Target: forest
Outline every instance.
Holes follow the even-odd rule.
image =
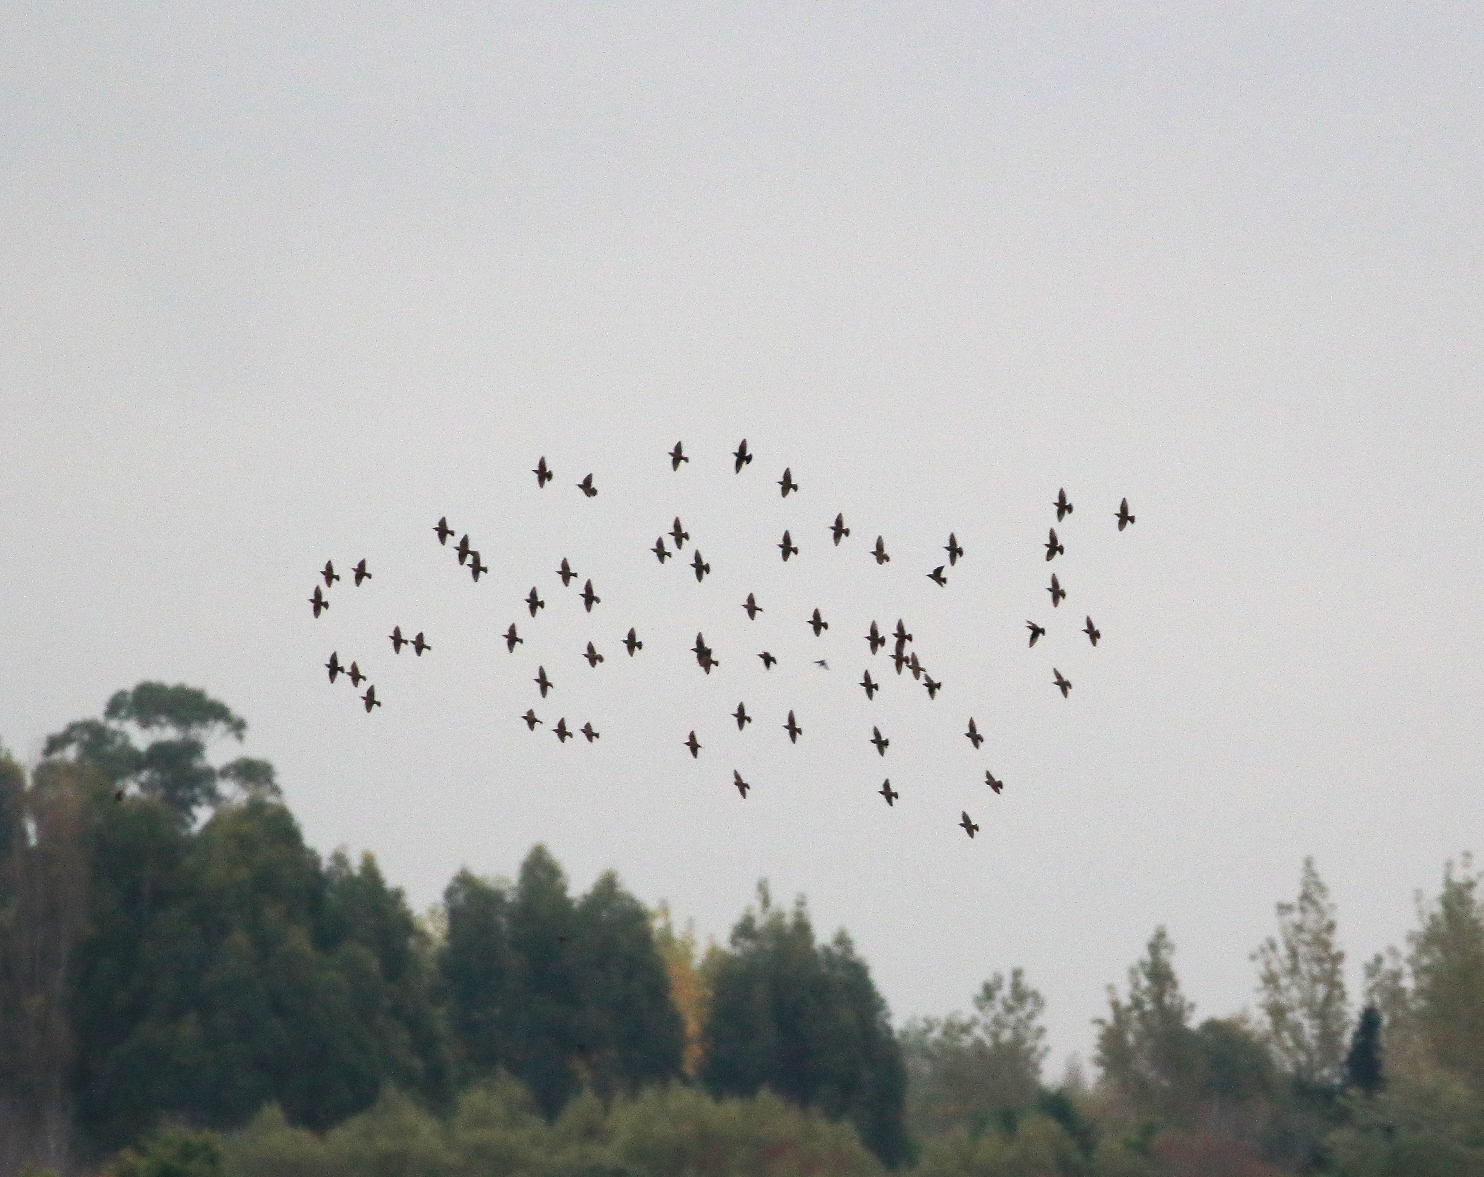
[[[622,1177],[912,1173],[924,1177],[1264,1177],[1277,1174],[1484,1175],[1484,904],[1470,859],[1446,864],[1405,943],[1365,963],[1363,993],[1347,994],[1335,906],[1311,860],[1255,951],[1253,1008],[1197,1023],[1163,927],[1109,995],[1089,1075],[1047,1076],[1043,998],[1019,968],[987,977],[965,1011],[896,1025],[846,931],[817,936],[804,899],[779,905],[762,882],[723,945],[702,945],[664,909],[649,910],[609,871],[579,896],[547,849],[534,845],[509,880],[458,871],[435,910],[419,917],[370,856],[321,855],[306,845],[267,761],[245,757],[212,764],[209,745],[245,739],[246,721],[197,688],[143,682],[51,736],[29,769],[0,749],[0,1177],[285,1177],[303,1175]]]

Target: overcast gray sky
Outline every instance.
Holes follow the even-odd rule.
[[[764,876],[780,898],[806,893],[820,932],[849,928],[898,1019],[964,1007],[985,976],[1019,965],[1046,995],[1055,1054],[1088,1053],[1105,994],[1163,922],[1199,1016],[1232,1013],[1251,1000],[1254,949],[1312,853],[1337,902],[1356,989],[1361,958],[1405,936],[1415,887],[1435,891],[1445,859],[1480,845],[1484,410],[1481,406],[1481,12],[1475,4],[940,4],[864,7],[815,1],[749,5],[9,5],[0,16],[0,739],[28,760],[46,735],[144,678],[201,685],[250,721],[245,753],[270,758],[312,844],[371,851],[421,909],[460,866],[507,875],[543,840],[584,889],[602,868],[721,939]],[[903,617],[943,692],[936,700],[865,653],[865,625]],[[313,621],[307,602],[319,566],[367,557],[376,578]],[[706,582],[646,551],[678,512],[714,568]],[[370,717],[321,667],[332,648],[369,670],[386,705]],[[479,547],[492,573],[475,586],[429,530],[441,514]],[[516,719],[530,705],[546,719],[594,720],[602,740],[563,745]],[[1060,485],[1077,507],[1049,569],[1040,549]],[[564,555],[604,598],[589,616],[552,575]],[[968,551],[942,590],[926,579],[952,529]],[[391,656],[391,625],[429,635],[430,656]],[[707,679],[686,651],[701,628],[724,664]],[[887,686],[872,704],[855,684],[868,662]],[[1054,614],[1043,587],[1055,569],[1071,595]],[[745,435],[758,459],[734,476],[729,453]],[[559,683],[545,704],[529,681],[539,662]],[[773,546],[787,526],[803,550],[785,567]],[[1074,629],[1090,612],[1105,636],[1095,652]],[[1025,619],[1052,623],[1046,643],[1025,649]],[[694,460],[673,475],[664,453],[680,437]],[[544,453],[558,477],[540,493],[529,470]],[[972,714],[989,737],[979,754],[959,734]],[[836,550],[824,530],[840,510],[853,532]],[[549,604],[533,623],[520,601],[535,583]],[[1126,494],[1139,522],[1119,535],[1112,514]],[[741,736],[728,716],[740,698],[758,718]],[[797,747],[778,728],[790,707],[806,729]],[[513,656],[498,638],[512,620],[528,638]],[[617,645],[630,624],[646,643],[631,661]],[[787,464],[802,490],[783,501],[774,482]],[[954,824],[964,807],[983,825],[972,844]],[[887,774],[903,797],[891,811],[874,792]],[[883,759],[865,741],[874,722],[893,740]],[[832,627],[817,641],[803,623],[817,605]],[[894,559],[881,569],[865,553],[880,533]],[[756,785],[745,804],[729,786],[734,766]],[[751,590],[768,611],[749,624],[738,605]],[[578,656],[590,637],[608,660],[593,671]],[[707,749],[693,762],[679,742],[694,727]],[[1065,702],[1050,684],[1054,665],[1076,684]],[[589,501],[572,484],[591,470],[601,493]]]

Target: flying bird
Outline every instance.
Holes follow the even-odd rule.
[[[702,633],[698,632],[695,646],[691,649],[697,657],[698,665],[709,675],[711,667],[721,665],[713,658],[712,651],[705,643]]]
[[[537,589],[534,585],[530,591],[526,600],[531,616],[534,618],[538,609],[545,607],[545,602],[539,598]]]
[[[538,481],[538,488],[544,487],[545,483],[551,480],[554,476],[554,474],[547,465],[546,460],[543,455],[538,461],[538,465],[532,472],[536,474]]]
[[[779,481],[782,493],[782,497],[786,498],[790,492],[798,490],[798,485],[792,481],[790,468],[785,468],[783,476]]]
[[[1071,681],[1065,678],[1058,669],[1054,668],[1054,685],[1059,688],[1064,698],[1068,697],[1072,685]]]
[[[798,735],[802,734],[803,729],[797,725],[794,713],[791,709],[788,714],[788,718],[787,722],[783,727],[789,734],[791,743],[796,743]]]
[[[891,789],[889,778],[886,778],[879,793],[886,801],[889,807],[893,806],[895,801],[899,796],[899,792]]]
[[[446,517],[441,517],[434,529],[438,536],[440,545],[446,545],[447,540],[453,533],[453,529],[448,527]]]
[[[394,629],[389,636],[393,646],[394,654],[400,654],[400,650],[403,645],[410,644],[410,640],[405,638],[401,633],[400,626],[394,626]]]
[[[701,554],[697,548],[693,553],[693,559],[692,564],[698,583],[701,582],[706,574],[710,573],[711,567],[709,563],[704,562]]]
[[[373,575],[367,570],[367,560],[364,558],[357,563],[353,569],[355,586],[359,587],[365,580],[372,579]]]
[[[661,564],[668,558],[671,554],[665,546],[663,536],[656,539],[658,540],[652,549]]]
[[[1121,502],[1119,511],[1116,516],[1118,520],[1118,528],[1120,532],[1128,525],[1134,523],[1137,519],[1129,511],[1127,498],[1125,497]]]
[[[984,737],[978,730],[974,719],[970,717],[968,723],[968,727],[965,734],[976,751],[984,741]]]
[[[878,536],[873,554],[878,566],[882,565],[890,561],[890,557],[886,552],[884,545],[884,540],[882,536]]]
[[[841,538],[849,536],[851,530],[844,525],[843,517],[843,513],[837,513],[836,519],[830,529],[833,537],[834,546],[838,546]]]
[[[577,485],[587,498],[595,497],[598,491],[593,482],[593,476],[590,472]]]
[[[536,715],[533,709],[529,709],[521,718],[526,722],[529,731],[534,731],[535,726],[543,722]]]
[[[807,622],[812,628],[816,637],[820,636],[822,631],[829,628],[828,623],[823,620],[819,609],[815,607],[812,618]]]
[[[584,723],[583,728],[579,730],[585,737],[588,743],[592,743],[595,739],[600,738],[600,733],[594,729],[590,721]]]
[[[1053,607],[1057,607],[1061,599],[1065,598],[1066,592],[1061,588],[1056,574],[1052,574],[1051,581],[1048,591],[1051,595]]]
[[[900,643],[891,657],[896,673],[900,676],[909,659]]]
[[[1037,641],[1047,633],[1045,627],[1038,625],[1032,621],[1027,620],[1026,625],[1030,632],[1029,647],[1034,647]]]
[[[747,723],[752,721],[752,717],[747,715],[745,711],[745,703],[739,702],[739,706],[733,714],[738,726],[738,730],[742,731]]]
[[[868,670],[866,670],[862,681],[859,685],[863,687],[867,695],[868,700],[873,699],[876,691],[880,689],[879,684],[873,681]]]
[[[985,782],[997,795],[1000,794],[1004,786],[1004,782],[994,777],[990,771],[986,769]]]
[[[882,736],[879,730],[879,727],[873,726],[873,737],[869,742],[875,746],[879,754],[884,757],[886,748],[889,746],[890,740]]]
[[[740,473],[743,466],[750,463],[753,459],[753,455],[748,453],[747,442],[745,437],[741,442],[738,449],[734,452],[735,465],[734,469],[736,473]]]
[[[920,663],[917,653],[914,651],[910,656],[908,660],[907,665],[913,676],[914,680],[920,681],[923,672],[923,668]]]
[[[426,642],[423,632],[419,631],[415,636],[411,644],[416,655],[420,657],[425,651],[432,651],[431,645]]]
[[[538,686],[542,699],[546,697],[548,691],[553,685],[547,676],[543,666],[538,666],[538,676],[533,680]]]
[[[370,714],[374,707],[383,705],[380,700],[376,699],[374,685],[369,685],[367,691],[362,697],[365,707],[366,713]]]
[[[764,610],[761,606],[757,605],[754,593],[749,593],[747,599],[742,606],[747,613],[750,620],[755,620],[756,615]]]
[[[980,828],[978,824],[973,823],[965,810],[962,813],[960,824],[965,830],[969,837],[972,839]]]
[[[333,684],[339,674],[344,672],[346,669],[339,664],[337,652],[332,652],[329,661],[324,665],[329,673],[329,681]]]
[[[1073,513],[1073,504],[1067,499],[1065,489],[1059,489],[1057,498],[1053,504],[1056,510],[1057,521],[1061,522],[1066,515]]]
[[[351,682],[353,688],[358,688],[361,681],[366,680],[368,676],[362,673],[359,669],[357,663],[353,661],[349,669],[345,671]]]
[[[565,717],[561,717],[553,730],[560,742],[564,744],[566,740],[574,735],[567,727],[565,721]]]
[[[941,688],[943,684],[932,679],[931,676],[924,673],[924,680],[923,684],[927,691],[930,700],[935,699],[937,693]]]
[[[734,769],[734,783],[744,801],[751,786],[740,777],[740,772]]]
[[[524,643],[524,639],[518,636],[516,624],[512,622],[504,636],[508,652],[513,653],[517,643]]]
[[[1046,561],[1049,562],[1058,554],[1064,554],[1064,547],[1058,539],[1055,528],[1049,528],[1049,538],[1045,545],[1046,549]]]
[[[316,584],[313,597],[309,599],[313,609],[314,618],[318,618],[322,610],[328,609],[330,603],[324,597],[320,586]]]
[[[926,575],[941,587],[946,586],[947,580],[944,574],[944,566],[940,565]]]
[[[903,620],[899,618],[893,635],[898,649],[902,648],[906,642],[913,642],[913,635],[905,630]]]
[[[334,572],[332,561],[327,560],[326,564],[321,572],[326,588],[331,587],[334,582],[338,581],[342,578]]]
[[[823,659],[819,659],[814,662],[815,665],[823,669],[827,670],[829,669],[827,660]]]
[[[769,670],[778,661],[770,652],[764,651],[758,655],[763,662],[765,670]]]
[[[597,596],[593,590],[592,582],[590,578],[586,580],[584,589],[581,595],[581,599],[583,600],[586,612],[590,612],[592,607],[596,603],[601,603],[601,598]]]
[[[584,656],[589,663],[590,667],[595,668],[597,664],[604,661],[604,656],[597,652],[593,642],[589,641]]]
[[[670,533],[677,551],[681,550],[684,542],[690,538],[689,533],[683,529],[681,522],[678,516],[674,519]]]
[[[963,555],[964,551],[957,541],[954,533],[950,533],[949,542],[945,547],[945,551],[948,553],[950,566],[955,566],[957,559]]]
[[[483,565],[480,560],[480,553],[476,550],[470,552],[470,558],[469,567],[473,580],[477,583],[481,574],[488,571],[488,566]]]
[[[785,530],[781,541],[777,546],[781,549],[783,562],[787,562],[791,554],[796,554],[799,550],[797,546],[792,543],[789,530]]]
[[[672,465],[672,471],[678,471],[679,465],[690,460],[688,456],[684,455],[682,441],[677,441],[669,455]]]
[[[637,638],[635,627],[631,627],[623,641],[623,645],[625,646],[630,657],[632,657],[636,651],[643,648],[643,642]]]
[[[561,579],[564,588],[569,587],[570,583],[578,574],[573,571],[567,558],[563,558],[557,573]]]
[[[1093,646],[1096,647],[1101,635],[1100,630],[1096,628],[1089,614],[1086,618],[1084,630]]]
[[[461,538],[457,547],[458,561],[460,565],[464,565],[471,548],[469,535],[466,533]]]
[[[866,638],[868,642],[871,654],[874,655],[878,653],[880,647],[884,646],[887,642],[887,638],[881,635],[877,623],[873,620],[871,623],[870,630]]]
[[[693,759],[698,758],[698,753],[702,746],[697,739],[695,731],[691,730],[687,740],[683,741],[683,745],[690,750]]]

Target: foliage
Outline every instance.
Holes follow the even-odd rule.
[[[1351,1122],[1331,1134],[1327,1142],[1333,1172],[1340,1177],[1480,1177],[1484,1172],[1484,1102],[1476,1091],[1455,1075],[1435,1067],[1423,1073],[1396,1074],[1376,1096],[1356,1094],[1347,1099]]]
[[[1348,1086],[1368,1095],[1375,1095],[1384,1084],[1381,1045],[1381,1014],[1375,1006],[1367,1005],[1360,1015],[1346,1059],[1346,1081]]]
[[[116,1159],[110,1171],[110,1177],[221,1177],[224,1171],[221,1145],[212,1134],[175,1128],[164,1128],[154,1133],[136,1148],[125,1149]]]
[[[1451,862],[1446,865],[1441,893],[1431,908],[1419,908],[1420,928],[1410,936],[1410,968],[1414,981],[1413,1010],[1421,1035],[1437,1063],[1467,1081],[1476,1092],[1484,1093],[1484,905],[1478,893],[1479,876],[1472,873],[1472,860],[1465,856],[1459,874]]]
[[[971,1133],[960,1131],[937,1139],[928,1146],[914,1173],[920,1177],[1077,1177],[1094,1172],[1086,1156],[1062,1125],[1050,1117],[1034,1113],[1014,1121],[1012,1128]]]

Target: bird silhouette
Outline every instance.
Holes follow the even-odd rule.
[[[885,751],[891,741],[881,735],[879,727],[873,726],[873,737],[869,742],[875,746],[879,754],[884,757]]]
[[[895,801],[899,796],[899,792],[891,789],[889,778],[886,778],[879,793],[886,801],[889,807],[893,806]]]
[[[792,481],[790,468],[785,468],[783,475],[778,484],[780,485],[782,494],[781,497],[786,498],[790,492],[798,490],[798,485]]]
[[[400,654],[401,647],[406,644],[410,644],[410,640],[405,638],[401,633],[400,626],[394,626],[394,629],[389,637],[393,646],[394,654]]]
[[[586,612],[590,612],[593,605],[601,602],[601,598],[594,593],[591,579],[587,579],[581,598],[583,600]]]
[[[803,729],[797,725],[794,713],[791,709],[788,714],[788,718],[787,722],[783,727],[789,734],[791,743],[796,743],[798,735],[803,734]]]
[[[859,685],[863,687],[869,700],[873,699],[876,691],[880,689],[879,684],[873,681],[868,670],[866,670],[862,681]]]
[[[332,561],[327,560],[326,564],[321,572],[326,588],[331,587],[333,583],[342,579],[334,570]]]
[[[593,642],[589,641],[584,656],[589,663],[590,667],[595,668],[597,664],[604,661],[604,656],[597,652]]]
[[[884,540],[882,536],[878,536],[873,554],[878,566],[882,565],[890,561],[890,557],[886,552],[884,545]]]
[[[761,606],[757,605],[754,593],[749,593],[747,599],[742,606],[747,613],[750,620],[755,620],[756,615],[764,610]]]
[[[871,623],[869,632],[866,637],[872,655],[877,654],[880,648],[886,644],[888,639],[880,634],[877,623],[874,619]]]
[[[677,551],[682,550],[684,541],[690,538],[689,533],[683,529],[681,522],[678,516],[674,519],[670,533]]]
[[[691,649],[696,656],[699,665],[709,675],[711,668],[720,665],[713,657],[712,651],[705,643],[702,633],[698,632],[695,646]]]
[[[1071,681],[1065,678],[1058,669],[1054,668],[1054,685],[1059,688],[1064,698],[1068,697],[1072,685]]]
[[[553,730],[560,742],[564,744],[566,740],[574,735],[567,727],[565,721],[565,717],[561,717]]]
[[[1001,793],[1004,786],[1004,782],[994,777],[990,771],[986,769],[985,778],[985,783],[997,794]]]
[[[1134,523],[1137,519],[1129,511],[1127,497],[1122,499],[1117,517],[1118,521],[1118,528],[1121,533],[1127,525]]]
[[[834,545],[838,546],[842,538],[850,535],[850,529],[844,525],[843,517],[843,513],[838,513],[833,524],[829,529],[832,535]]]
[[[1059,489],[1057,498],[1053,504],[1056,510],[1056,516],[1058,523],[1062,521],[1066,515],[1073,513],[1073,505],[1067,498],[1065,488]]]
[[[736,473],[740,473],[743,466],[750,463],[753,459],[753,455],[748,453],[747,442],[744,437],[734,454],[735,464],[734,469]]]
[[[1039,639],[1046,634],[1046,629],[1027,619],[1026,625],[1030,632],[1030,636],[1028,646],[1033,647]]]
[[[471,548],[469,535],[467,533],[462,536],[456,549],[458,557],[458,561],[460,565],[464,565]]]
[[[813,630],[816,637],[820,636],[822,631],[829,628],[828,623],[823,620],[819,609],[815,608],[813,612],[812,617],[808,622]]]
[[[531,616],[535,618],[537,610],[545,606],[545,602],[539,598],[537,589],[534,585],[530,591],[526,600]]]
[[[364,680],[368,677],[359,670],[357,663],[353,661],[348,670],[342,671],[347,674],[351,682],[353,688],[358,688],[360,682]]]
[[[596,739],[600,738],[600,733],[594,729],[590,721],[587,721],[580,730],[588,742],[591,743]]]
[[[908,642],[913,641],[913,635],[905,630],[904,622],[899,617],[893,636],[895,640],[897,648],[900,649]]]
[[[545,457],[541,456],[538,462],[538,466],[531,471],[536,474],[538,481],[538,488],[544,487],[544,485],[554,477],[554,472],[548,467]]]
[[[1092,646],[1096,647],[1102,633],[1097,629],[1089,615],[1086,620],[1084,631],[1088,636]]]
[[[1061,599],[1065,598],[1067,594],[1061,587],[1057,575],[1053,574],[1047,591],[1051,594],[1052,602],[1054,608],[1058,606]]]
[[[526,722],[529,731],[534,731],[535,726],[543,722],[535,714],[533,709],[529,709],[521,718]]]
[[[1058,554],[1064,554],[1064,547],[1058,539],[1055,528],[1049,528],[1049,538],[1045,545],[1046,549],[1046,561],[1049,562]]]
[[[697,548],[693,553],[693,559],[692,564],[698,583],[701,582],[706,574],[710,573],[711,567],[709,563],[704,562],[701,554]]]
[[[446,545],[447,540],[453,533],[453,529],[448,527],[446,517],[441,517],[434,529],[439,539],[440,545]]]
[[[950,533],[949,542],[945,547],[945,551],[948,553],[950,566],[955,566],[957,559],[964,555],[964,549],[959,545],[954,533]]]
[[[590,472],[577,485],[587,498],[595,497],[598,491],[593,482],[593,476]]]
[[[623,645],[625,646],[630,657],[632,657],[636,651],[643,648],[643,642],[637,638],[635,627],[631,627],[623,641]]]
[[[781,541],[777,546],[781,549],[783,562],[787,562],[792,554],[796,554],[799,550],[797,546],[792,543],[789,530],[785,530]]]
[[[924,673],[924,679],[923,684],[927,691],[930,700],[935,699],[937,692],[942,688],[942,683],[932,679],[931,676]]]
[[[320,586],[316,584],[313,596],[309,600],[313,608],[313,614],[315,618],[318,618],[322,610],[328,610],[330,603],[324,597]]]
[[[899,644],[891,657],[896,673],[900,676],[908,662],[908,658],[902,646]]]
[[[431,651],[432,647],[426,642],[423,632],[419,631],[415,636],[412,642],[412,647],[416,655],[420,656],[426,651]]]
[[[359,587],[365,580],[372,579],[373,575],[367,569],[367,561],[364,557],[353,567],[354,581],[355,586]]]
[[[914,651],[909,657],[907,665],[913,676],[914,680],[920,681],[923,673],[924,669],[920,663],[917,653]]]
[[[960,824],[965,830],[969,837],[972,839],[980,828],[978,824],[973,823],[965,810],[962,813]]]
[[[570,583],[578,574],[573,571],[567,558],[563,558],[557,573],[561,579],[564,588],[569,587]]]
[[[329,674],[329,681],[333,684],[339,674],[344,672],[345,668],[339,664],[337,652],[332,652],[329,661],[324,665]]]
[[[469,568],[474,582],[478,582],[480,575],[489,570],[488,567],[482,564],[480,558],[480,554],[477,550],[473,550],[470,554]]]
[[[814,660],[814,665],[826,670],[830,669],[829,668],[827,660],[823,659]]]
[[[548,691],[553,685],[547,676],[543,666],[538,666],[538,675],[533,681],[537,684],[542,698],[546,697]]]
[[[965,735],[970,741],[975,750],[979,749],[984,740],[984,736],[978,730],[974,719],[971,716],[968,721],[968,727]]]
[[[382,705],[381,701],[376,698],[374,685],[369,685],[367,691],[362,697],[366,712],[369,714],[376,707]]]
[[[778,661],[770,652],[764,651],[758,655],[763,662],[765,670],[769,670]]]
[[[663,535],[657,539],[655,546],[651,549],[657,557],[661,565],[671,554],[665,546]]]
[[[739,771],[734,769],[734,783],[744,801],[751,786],[741,776]]]
[[[669,455],[672,463],[672,471],[678,471],[679,465],[690,460],[688,456],[684,455],[681,441],[677,441]]]
[[[940,565],[926,575],[941,587],[946,586],[947,580],[944,574],[944,566]]]
[[[504,636],[508,652],[513,653],[517,643],[524,643],[524,639],[518,636],[516,624],[512,622]]]
[[[745,703],[739,702],[738,708],[732,714],[737,723],[738,730],[742,731],[747,723],[752,722],[752,717],[747,715],[745,708]]]
[[[693,759],[698,758],[698,753],[702,746],[697,739],[695,731],[691,730],[686,741],[683,741],[683,746],[687,747],[690,751]]]

